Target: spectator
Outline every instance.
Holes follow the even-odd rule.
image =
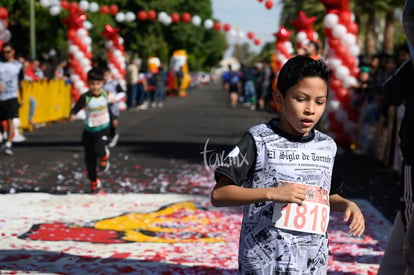
[[[14,123],[15,119],[19,117],[19,112],[18,114],[19,106],[18,98],[21,91],[21,82],[24,78],[23,65],[15,59],[15,51],[13,47],[10,43],[3,43],[2,52],[4,59],[0,64],[0,121],[7,120],[7,138],[1,147],[1,150],[8,155],[13,155],[12,145],[13,139],[16,133]],[[1,133],[3,133],[5,129],[1,129]],[[0,127],[2,127],[1,123]]]
[[[256,110],[256,92],[254,82],[254,76],[252,70],[244,64],[242,64],[241,67],[241,81],[243,86],[244,96],[244,106],[248,107],[252,110]]]
[[[137,104],[138,94],[138,80],[139,64],[139,60],[137,59],[132,59],[130,63],[128,65],[126,71],[127,94],[127,107],[130,108],[135,108]]]

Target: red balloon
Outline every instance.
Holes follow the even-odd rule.
[[[62,8],[67,9],[69,4],[68,1],[64,0],[62,0],[60,4]]]
[[[189,23],[191,20],[191,16],[188,12],[184,12],[181,16],[181,20],[186,23]]]
[[[262,2],[264,0],[258,0],[258,2]]]
[[[260,45],[261,44],[261,40],[257,38],[255,39],[254,40],[254,44],[256,45]]]
[[[270,10],[273,6],[273,1],[269,0],[267,0],[265,3],[265,7]]]
[[[352,22],[348,25],[348,31],[353,34],[355,35],[357,34],[359,30],[359,26],[356,23]]]
[[[79,8],[80,9],[77,2],[68,2],[68,6],[67,8],[70,13],[74,13],[79,12]]]
[[[172,22],[176,23],[180,21],[180,16],[177,12],[173,12],[171,15],[171,18]]]
[[[225,23],[223,27],[224,31],[228,32],[226,31],[229,31],[231,29],[231,25],[227,23],[226,24]]]
[[[329,46],[331,49],[335,49],[336,48],[340,45],[341,45],[341,43],[340,39],[336,38],[330,38],[328,41]]]
[[[356,65],[356,58],[354,56],[347,54],[342,60],[343,63],[351,72],[352,70]]]
[[[149,10],[147,13],[149,21],[150,20],[155,20],[157,16],[156,12],[153,10]]]
[[[331,89],[335,91],[341,88],[342,86],[342,81],[338,79],[334,78],[331,78],[330,81],[330,85]]]
[[[119,10],[118,6],[114,4],[111,4],[109,7],[109,12],[113,15],[117,14]]]
[[[214,30],[219,31],[221,28],[221,22],[217,21],[214,23],[213,29],[214,27]]]
[[[247,36],[249,39],[253,39],[255,35],[254,34],[253,32],[249,32],[248,31]]]
[[[338,45],[334,48],[333,49],[333,50],[335,54],[338,58],[343,59],[346,57],[348,52],[347,47],[341,44],[339,45]]]
[[[103,14],[108,14],[109,12],[109,7],[106,5],[102,5],[100,8],[100,12]]]
[[[147,19],[148,17],[147,13],[144,11],[140,11],[137,13],[137,17],[139,21],[140,20],[142,21]]]
[[[339,23],[347,27],[351,22],[352,14],[350,10],[343,10],[338,14],[339,22]]]
[[[344,103],[349,101],[350,97],[350,94],[348,90],[344,88],[341,88],[335,91],[336,98],[339,99],[337,100]]]

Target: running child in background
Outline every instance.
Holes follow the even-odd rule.
[[[108,101],[108,93],[103,89],[104,81],[104,74],[102,69],[98,68],[93,68],[87,73],[89,90],[81,95],[71,110],[70,120],[72,121],[76,119],[76,115],[80,110],[84,108],[86,116],[84,120],[82,138],[82,142],[84,149],[84,158],[86,166],[88,179],[90,180],[90,188],[93,193],[99,191],[102,182],[98,179],[97,165],[100,170],[106,172],[109,168],[109,151],[108,146],[111,118],[111,113]]]
[[[104,68],[104,84],[103,89],[108,92],[108,97],[109,105],[112,114],[110,127],[109,138],[109,147],[112,148],[116,146],[119,139],[119,135],[117,131],[118,123],[119,125],[120,108],[119,103],[120,105],[120,99],[126,95],[125,91],[117,80],[112,77],[112,74],[109,68]]]
[[[365,229],[364,217],[356,203],[341,197],[342,181],[334,167],[337,145],[333,139],[314,128],[324,112],[327,104],[328,94],[329,73],[325,63],[305,56],[296,56],[287,61],[281,70],[278,78],[277,89],[273,91],[273,98],[281,107],[280,118],[273,119],[268,122],[251,127],[238,144],[228,155],[221,166],[215,170],[216,185],[211,194],[212,204],[216,206],[244,206],[242,226],[239,243],[239,274],[289,274],[326,275],[328,267],[328,240],[327,231],[330,210],[344,212],[344,222],[349,225],[349,233],[354,236],[361,236]]]

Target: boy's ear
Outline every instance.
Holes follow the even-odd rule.
[[[272,93],[273,99],[278,105],[282,106],[283,104],[283,96],[279,90],[278,89],[274,89]]]

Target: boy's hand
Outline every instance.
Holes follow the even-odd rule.
[[[353,202],[349,201],[346,208],[344,212],[344,222],[349,224],[349,232],[351,235],[359,237],[364,233],[365,229],[365,222],[364,217],[359,207]]]
[[[302,184],[290,183],[286,184],[284,184],[279,186],[275,188],[271,188],[271,200],[282,203],[297,203],[298,205],[302,205],[302,203],[306,197],[306,186]]]
[[[76,118],[76,116],[72,114],[69,116],[69,121],[71,122],[75,120]]]
[[[0,92],[6,91],[5,90],[5,86],[2,84],[0,84]]]

